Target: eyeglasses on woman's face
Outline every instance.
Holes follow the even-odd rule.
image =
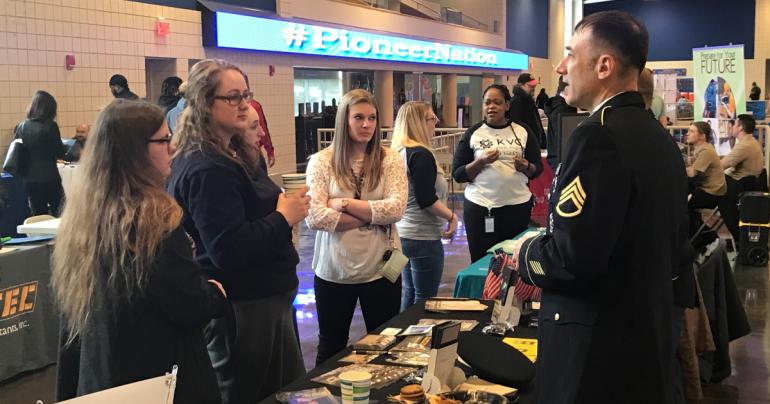
[[[147,142],[152,144],[153,143],[166,145],[167,146],[171,144],[172,139],[172,135],[171,133],[167,133],[164,137],[158,138],[152,138],[147,141]]]
[[[253,92],[249,91],[246,91],[241,94],[241,93],[234,92],[228,95],[218,95],[214,96],[214,99],[226,101],[229,105],[234,106],[239,106],[243,101],[250,102],[253,98]]]

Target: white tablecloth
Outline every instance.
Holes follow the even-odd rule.
[[[17,233],[27,234],[31,236],[34,235],[56,235],[59,225],[61,219],[57,218],[55,219],[47,220],[29,224],[24,224],[17,226]]]

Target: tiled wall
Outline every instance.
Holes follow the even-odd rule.
[[[32,94],[39,89],[50,92],[58,101],[58,122],[64,137],[72,136],[78,123],[92,123],[99,110],[112,99],[107,83],[113,73],[122,73],[128,78],[130,89],[145,98],[145,57],[176,58],[176,75],[186,80],[189,61],[211,57],[228,59],[240,65],[249,75],[267,116],[276,149],[276,166],[273,172],[289,172],[294,170],[293,70],[289,61],[242,52],[205,49],[201,47],[200,13],[194,11],[119,0],[0,0],[0,120],[0,155],[4,155],[15,124],[22,120]],[[155,25],[159,17],[170,23],[170,33],[165,37],[155,36]],[[76,67],[69,71],[64,68],[65,54],[75,54]],[[272,64],[276,69],[275,75],[270,78],[267,67]]]
[[[7,147],[13,126],[22,119],[32,94],[39,89],[50,92],[58,101],[58,122],[64,136],[71,136],[78,123],[92,123],[98,110],[112,99],[107,83],[111,75],[120,72],[128,78],[130,88],[141,97],[145,96],[144,56],[168,57],[172,55],[179,57],[202,57],[203,51],[200,45],[200,18],[197,12],[118,0],[0,0],[0,95],[0,146]],[[157,39],[154,33],[155,22],[161,16],[171,22],[174,33],[165,38]],[[66,70],[64,66],[67,53],[75,55],[76,65],[73,70]]]
[[[64,137],[72,136],[77,124],[93,122],[98,111],[112,99],[107,83],[112,74],[121,73],[127,77],[131,89],[141,97],[146,97],[145,58],[176,58],[176,76],[186,80],[189,62],[209,57],[224,58],[236,63],[248,74],[257,99],[263,104],[276,152],[276,164],[271,173],[293,172],[295,168],[295,144],[293,106],[293,66],[374,70],[389,68],[395,70],[414,71],[414,64],[384,65],[380,62],[346,60],[342,62],[321,57],[295,56],[206,48],[201,47],[201,19],[198,11],[120,0],[0,0],[0,156],[4,156],[15,124],[22,120],[32,94],[39,89],[50,92],[58,101],[58,122]],[[430,67],[436,73],[480,74],[477,69]],[[170,33],[164,37],[156,36],[155,27],[160,18],[170,24]],[[74,54],[77,66],[67,71],[64,66],[66,54]],[[274,67],[274,74],[270,76],[270,66]]]

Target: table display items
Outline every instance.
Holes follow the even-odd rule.
[[[352,370],[344,372],[339,375],[342,404],[368,404],[372,380],[372,376],[369,372]]]
[[[469,311],[469,312],[478,311],[484,311],[488,309],[488,307],[477,300],[467,299],[443,298],[434,298],[426,300],[425,304],[425,311],[436,313],[458,312]]]
[[[515,286],[518,279],[518,271],[513,269],[512,260],[507,259],[508,254],[502,254],[504,262],[500,269],[500,276],[501,280],[499,298],[495,302],[491,318],[491,324],[485,327],[483,332],[491,333],[499,335],[503,335],[508,330],[513,330],[519,323],[522,310],[522,302],[517,297],[515,293]]]
[[[284,392],[276,394],[276,400],[281,403],[286,404],[308,404],[312,403],[323,404],[339,404],[339,402],[326,387],[319,387],[321,388],[316,388],[290,392]]]
[[[353,344],[353,349],[356,351],[384,351],[395,342],[397,338],[395,336],[378,334],[368,334]]]
[[[454,366],[457,359],[458,340],[460,332],[461,323],[448,322],[434,326],[431,337],[431,348],[427,371],[426,371],[421,385],[426,392],[433,394],[451,390],[458,385],[465,381],[465,374],[458,368]]]
[[[388,401],[406,404],[506,404],[511,402],[507,397],[516,398],[516,389],[509,388],[484,381],[475,377],[473,383],[479,384],[469,384],[463,383],[458,390],[454,391],[437,394],[426,394],[420,385],[413,384],[402,387],[398,396],[392,396],[388,397]],[[482,389],[489,388],[496,391],[487,391]],[[465,387],[469,388],[467,391]]]
[[[340,387],[340,378],[341,374],[350,371],[367,372],[371,374],[371,389],[379,389],[388,386],[394,382],[411,373],[417,370],[413,367],[387,365],[371,364],[353,364],[335,369],[328,372],[311,380],[315,382],[332,386]]]
[[[417,325],[434,325],[446,322],[460,322],[461,326],[460,332],[467,332],[473,330],[479,323],[478,321],[474,320],[445,319],[444,319],[420,319]]]
[[[474,404],[483,403],[506,404],[520,396],[527,398],[533,387],[535,345],[531,343],[536,332],[525,325],[507,333],[508,340],[481,333],[479,324],[490,317],[492,301],[432,299],[437,303],[428,307],[441,310],[443,314],[431,314],[423,303],[413,306],[389,321],[377,333],[365,336],[306,376],[288,385],[286,389],[294,392],[296,396],[277,395],[276,399],[284,403],[292,402],[303,403],[314,401],[331,404],[335,401],[350,404],[397,402],[407,404]],[[526,356],[516,349],[520,346],[525,347]]]

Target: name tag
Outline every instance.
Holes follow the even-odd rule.
[[[493,233],[494,231],[494,217],[490,216],[486,216],[484,220],[485,224],[485,232],[488,233]]]

